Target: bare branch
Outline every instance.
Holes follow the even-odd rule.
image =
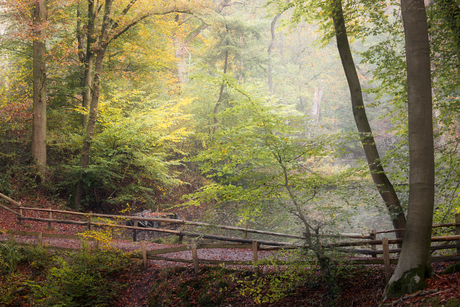
[[[131,0],[131,1],[123,11],[121,15],[124,16],[126,15],[131,8],[137,1],[138,0]]]

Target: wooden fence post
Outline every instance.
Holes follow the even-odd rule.
[[[40,232],[38,234],[38,243],[42,248],[43,244],[43,234],[44,233]]]
[[[455,233],[456,235],[460,235],[460,214],[458,213],[456,214],[455,215],[455,222],[457,225],[455,227]],[[460,248],[457,248],[457,254],[460,254]],[[460,244],[460,240],[459,241],[458,239],[457,244]]]
[[[141,244],[142,249],[143,261],[144,269],[147,269],[147,257],[146,250],[145,241],[142,241]]]
[[[179,236],[179,241],[178,242],[179,244],[183,244],[183,237],[184,237],[181,233]]]
[[[48,217],[51,221],[52,217],[52,208],[49,208],[50,211],[49,212]],[[52,227],[52,223],[50,220],[48,223],[48,228],[51,229]]]
[[[388,283],[388,282],[390,278],[390,266],[389,249],[388,238],[383,238],[382,241],[382,245],[384,261],[385,273],[386,282]]]
[[[254,271],[256,276],[259,276],[259,267],[257,263],[258,261],[258,245],[257,241],[253,241],[252,243],[253,253],[253,261]]]
[[[199,272],[199,263],[197,253],[197,249],[195,245],[193,245],[192,248],[192,254],[194,266],[195,274],[198,274]]]
[[[372,240],[376,240],[376,230],[372,230],[370,234],[371,241]],[[371,250],[375,251],[376,249],[376,245],[371,245]],[[372,257],[375,258],[377,257],[377,254],[372,254]]]
[[[21,205],[22,207],[21,202],[19,202],[19,214],[18,218],[19,222],[17,222],[21,225],[23,224],[22,219],[23,215],[23,211],[21,207]]]
[[[91,230],[91,226],[92,218],[91,213],[89,213],[88,222],[88,230]]]
[[[137,229],[133,229],[133,241],[136,242],[137,238]],[[134,223],[134,227],[138,227],[138,220],[135,220]]]

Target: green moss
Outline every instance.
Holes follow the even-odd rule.
[[[434,307],[439,307],[439,298],[437,297],[433,297],[435,298],[430,298],[426,300],[425,299],[421,305],[421,307],[429,307],[427,306]]]
[[[446,302],[445,307],[460,307],[460,301],[458,299],[454,298]]]
[[[441,299],[437,296],[438,297],[431,298],[424,300],[420,306],[423,307],[460,307],[460,305],[459,300],[455,298],[451,299],[444,303],[440,303]]]
[[[420,290],[424,288],[426,284],[424,280],[426,273],[426,266],[421,265],[408,271],[404,273],[402,277],[395,281],[394,281],[387,286],[386,293],[386,298],[394,298],[403,296],[404,294],[413,293]]]
[[[458,262],[449,266],[444,270],[442,274],[451,274],[456,272],[460,272],[460,262]]]

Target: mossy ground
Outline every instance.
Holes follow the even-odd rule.
[[[406,272],[399,279],[395,281],[391,281],[387,288],[386,293],[387,298],[395,298],[400,297],[406,294],[415,292],[423,289],[427,285],[424,281],[426,272],[426,267],[421,265]]]

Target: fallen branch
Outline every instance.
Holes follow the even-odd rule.
[[[397,306],[398,304],[411,299],[417,296],[427,295],[428,294],[432,294],[438,292],[438,289],[434,289],[432,290],[423,291],[419,291],[417,292],[412,294],[406,295],[398,299],[398,300],[383,304],[384,305],[380,304],[379,306]]]

